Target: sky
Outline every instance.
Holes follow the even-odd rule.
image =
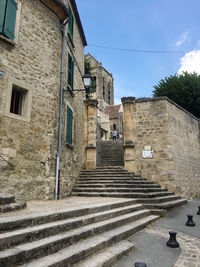
[[[183,71],[194,72],[200,73],[200,0],[76,0],[79,13],[88,45],[85,49],[85,53],[89,53],[102,63],[109,72],[113,74],[114,80],[115,104],[121,103],[121,97],[128,96],[133,96],[137,98],[144,97],[152,97],[153,86],[158,85],[159,81],[171,75],[179,74]]]

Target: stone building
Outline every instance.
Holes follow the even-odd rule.
[[[114,103],[114,80],[112,74],[107,71],[102,65],[102,63],[97,61],[92,55],[88,53],[85,58],[90,62],[92,69],[92,75],[93,89],[92,98],[98,100],[100,110],[105,111],[105,107],[108,105],[113,105]]]
[[[98,102],[98,106],[97,115],[99,123],[99,133],[100,131],[99,137],[104,141],[109,139],[110,135],[110,125],[109,118],[108,114],[105,113],[106,108],[109,106],[114,104],[114,80],[112,74],[107,71],[102,65],[102,63],[97,61],[89,52],[86,56],[86,59],[89,61],[92,68],[92,99],[96,99]]]
[[[118,134],[122,135],[123,133],[123,108],[121,104],[117,104],[119,105],[111,105],[106,107],[105,112],[109,117],[110,131],[114,130],[115,129],[117,130]]]
[[[76,92],[72,90],[84,88],[82,77],[84,73],[84,48],[86,41],[75,0],[62,1],[58,0],[0,0],[0,7],[0,184],[1,192],[15,194],[17,198],[29,199],[54,199],[55,187],[62,198],[70,193],[73,185],[81,170],[83,162],[83,137],[82,133],[84,125],[83,120],[84,100],[85,92]]]

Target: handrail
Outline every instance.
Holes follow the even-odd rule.
[[[14,165],[12,164],[0,155],[0,158],[4,161],[8,163],[12,168],[13,169],[14,169]]]

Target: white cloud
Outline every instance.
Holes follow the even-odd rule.
[[[189,33],[187,32],[183,32],[185,33],[182,33],[180,37],[179,36],[179,40],[176,42],[176,46],[180,46],[181,45],[188,40],[189,36]]]
[[[178,71],[178,74],[180,74],[184,71],[186,71],[190,73],[196,72],[196,73],[200,74],[200,50],[194,50],[192,51],[187,53],[181,58],[180,59],[180,64],[181,66]]]

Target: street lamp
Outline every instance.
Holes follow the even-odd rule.
[[[91,87],[91,81],[92,83],[91,77],[92,79],[91,74],[87,73],[85,74],[84,74],[83,78],[84,86],[87,90],[88,89]]]
[[[91,87],[92,78],[91,74],[87,73],[86,74],[85,73],[83,77],[82,77],[85,89],[74,89],[71,91],[85,91],[85,92],[89,90]]]

